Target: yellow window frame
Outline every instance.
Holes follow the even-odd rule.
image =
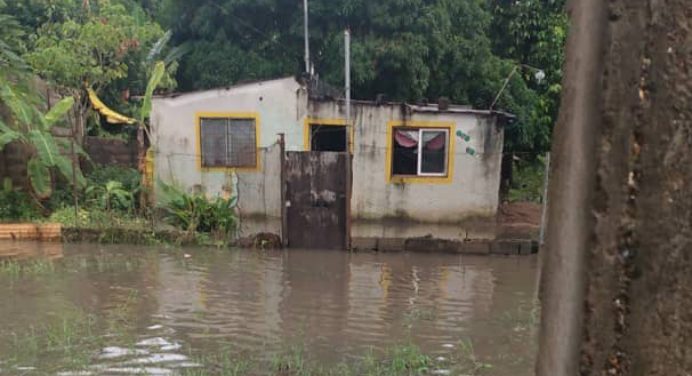
[[[394,120],[387,123],[387,139],[385,169],[387,183],[392,184],[412,183],[413,184],[451,184],[453,180],[455,156],[455,142],[454,138],[456,126],[454,122],[436,121]],[[447,173],[445,176],[399,176],[393,175],[392,169],[393,151],[393,133],[395,128],[427,128],[444,129],[448,130]]]
[[[304,140],[304,151],[311,151],[311,144],[310,129],[311,125],[330,126],[343,126],[347,127],[347,131],[351,130],[350,131],[350,136],[348,142],[349,143],[348,148],[351,154],[353,153],[353,145],[354,141],[355,131],[354,127],[347,124],[346,120],[341,118],[335,119],[331,119],[309,118],[310,117],[304,119],[304,130],[303,134]]]
[[[223,172],[238,171],[257,172],[261,171],[260,156],[260,118],[258,113],[254,112],[197,112],[195,115],[196,139],[196,151],[197,167],[199,171],[206,172]],[[250,119],[254,120],[255,124],[256,157],[255,166],[239,167],[204,167],[202,164],[201,126],[202,118],[209,119]]]

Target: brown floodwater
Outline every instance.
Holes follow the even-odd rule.
[[[206,367],[193,358],[227,348],[251,356],[268,356],[299,343],[311,359],[327,365],[400,344],[412,343],[441,364],[464,342],[473,344],[472,356],[493,366],[482,374],[505,376],[532,375],[537,315],[534,308],[537,257],[477,257],[441,254],[395,253],[356,253],[300,250],[264,251],[200,249],[167,249],[163,247],[112,246],[77,244],[0,243],[0,258],[49,258],[52,267],[16,276],[7,271],[0,273],[0,373],[69,375],[62,356],[41,355],[41,349],[34,349],[36,364],[22,363],[16,348],[42,324],[75,312],[97,321],[126,323],[132,346],[108,342],[112,325],[94,326],[87,334],[101,337],[88,360],[93,374],[127,374],[144,365],[150,374],[166,374],[184,367]]]

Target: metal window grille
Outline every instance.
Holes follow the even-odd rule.
[[[201,154],[203,167],[255,167],[257,158],[256,141],[256,125],[254,119],[216,118],[203,118],[200,125],[201,129]]]

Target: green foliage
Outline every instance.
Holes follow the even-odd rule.
[[[129,102],[126,93],[143,94],[149,77],[155,72],[155,66],[150,59],[164,56],[169,63],[158,77],[158,86],[172,90],[176,85],[174,77],[177,67],[175,60],[179,55],[179,51],[167,48],[164,30],[148,16],[137,2],[124,0],[90,2],[88,6],[75,8],[65,5],[61,16],[36,25],[32,29],[33,33],[24,55],[33,72],[62,91],[71,93],[78,97],[78,115],[86,121],[88,134],[102,134],[106,127],[101,127],[99,117],[86,117],[88,105],[82,89],[86,86],[93,88],[104,102],[117,111],[134,117],[139,115],[137,107]]]
[[[114,166],[105,166],[95,165],[86,176],[85,190],[78,190],[78,200],[81,206],[93,211],[106,212],[108,206],[110,211],[114,211],[124,215],[131,214],[137,203],[134,199],[141,189],[140,183],[141,177],[137,170],[130,168]],[[74,203],[74,191],[68,186],[58,184],[46,206],[50,210],[56,211],[68,207],[72,207]]]
[[[24,261],[13,260],[11,259],[5,260],[0,260],[0,276],[7,276],[14,280],[24,277],[38,276],[51,274],[55,272],[55,266],[51,260],[41,258],[37,259],[33,259]]]
[[[161,187],[160,194],[161,208],[163,212],[163,218],[169,224],[180,229],[191,233],[195,232],[210,233],[221,236],[230,236],[237,229],[238,221],[236,209],[237,200],[235,197],[228,199],[217,197],[211,200],[200,194],[188,194],[174,186],[159,181],[157,184]]]
[[[545,173],[545,157],[540,157],[535,160],[515,162],[514,169],[514,173],[512,185],[509,192],[509,200],[512,202],[542,202],[543,197]]]
[[[0,221],[10,222],[21,221],[29,221],[40,217],[40,213],[35,204],[34,205],[30,196],[26,193],[16,189],[12,185],[10,179],[6,178],[3,183],[3,186],[0,192]]]
[[[112,180],[103,185],[94,185],[88,186],[85,192],[88,201],[92,206],[110,213],[112,210],[117,210],[125,212],[131,212],[134,208],[134,193],[125,189],[123,183]]]
[[[488,108],[508,75],[518,66],[526,64],[542,69],[547,76],[542,82],[535,82],[534,71],[523,69],[511,79],[496,108],[513,112],[518,116],[519,123],[508,130],[507,150],[541,152],[547,150],[560,99],[563,51],[568,26],[563,0],[528,1],[508,0],[389,0],[376,2],[361,0],[310,0],[310,38],[313,64],[324,81],[341,87],[343,76],[343,29],[350,28],[352,35],[352,86],[354,97],[371,98],[382,93],[395,100],[416,101],[447,96],[454,102]],[[148,111],[148,103],[139,108],[121,99],[122,92],[144,93],[157,61],[164,61],[165,69],[158,87],[169,91],[176,87],[176,79],[185,90],[224,86],[241,81],[299,74],[303,69],[302,8],[299,3],[276,0],[117,0],[82,2],[71,0],[26,0],[0,4],[0,12],[17,16],[11,21],[0,19],[0,35],[6,36],[14,56],[25,55],[35,73],[68,89],[78,89],[86,82],[95,87],[102,99],[115,109],[142,118]],[[0,44],[0,62],[9,59],[2,51],[9,51]],[[171,31],[167,33],[152,17]]]
[[[313,64],[323,80],[340,87],[343,82],[343,29],[350,28],[352,37],[352,89],[355,97],[370,99],[381,93],[394,100],[415,101],[446,96],[455,102],[488,109],[509,73],[520,64],[532,64],[546,71],[547,77],[544,83],[537,83],[532,72],[522,72],[511,80],[496,107],[516,114],[520,122],[508,132],[508,150],[547,150],[559,100],[562,53],[566,28],[566,17],[557,1],[472,0],[460,1],[438,0],[393,0],[376,2],[361,0],[310,0],[310,38]],[[240,0],[204,0],[198,1],[170,0],[162,3],[159,21],[174,30],[174,42],[191,44],[191,52],[182,59],[178,79],[183,89],[200,89],[228,85],[240,81],[298,74],[303,70],[302,42],[302,6],[279,0],[256,1]]]
[[[490,0],[493,13],[493,21],[490,35],[493,41],[493,48],[498,56],[539,68],[545,73],[545,79],[540,83],[533,79],[534,70],[522,70],[523,78],[527,83],[529,88],[536,94],[536,99],[527,108],[531,121],[519,127],[509,129],[508,134],[507,150],[515,151],[520,150],[541,153],[549,150],[551,133],[557,117],[560,101],[564,49],[568,28],[568,18],[564,9],[565,0],[526,1],[512,0]]]
[[[108,212],[97,207],[81,208],[76,214],[74,207],[67,206],[56,210],[49,216],[48,221],[54,223],[60,223],[67,228],[91,229],[106,233],[110,231],[120,231],[122,232],[131,230],[137,232],[145,232],[151,228],[151,223],[145,218],[134,216],[130,214],[113,210],[114,211]],[[127,242],[123,238],[121,242]]]
[[[99,88],[116,80],[128,77],[128,63],[138,58],[141,62],[145,53],[140,46],[153,43],[164,33],[158,25],[138,19],[121,4],[103,1],[86,15],[82,11],[60,22],[47,22],[39,27],[29,53],[25,57],[39,75],[64,87],[79,88],[85,82],[92,86]]]
[[[152,109],[152,99],[154,91],[159,85],[165,73],[165,63],[162,61],[158,61],[155,65],[152,73],[147,85],[141,109],[140,110],[140,124],[144,124],[145,119],[148,118]]]
[[[52,192],[50,170],[37,158],[31,158],[27,164],[27,171],[30,181],[35,193],[41,198],[46,198],[50,196]]]
[[[24,49],[24,31],[13,17],[0,13],[0,69],[0,109],[5,110],[0,115],[0,150],[12,142],[19,142],[31,148],[35,155],[27,163],[28,176],[36,195],[43,199],[50,196],[52,189],[51,169],[56,169],[71,181],[73,173],[71,161],[59,153],[58,143],[51,133],[51,128],[62,119],[73,106],[75,100],[71,97],[66,97],[53,106],[47,113],[43,114],[40,105],[39,97],[34,88],[33,79],[24,61],[19,55]],[[84,180],[81,171],[75,171],[78,185],[84,185]],[[0,11],[5,10],[0,6]]]
[[[122,183],[123,189],[132,193],[135,194],[139,191],[141,177],[138,171],[135,169],[125,167],[113,166],[103,166],[99,165],[94,167],[93,170],[87,174],[87,180],[89,185],[97,185],[102,186],[111,181],[116,181]]]
[[[91,213],[84,209],[80,209],[76,213],[74,207],[64,207],[54,211],[49,217],[48,221],[54,223],[59,223],[67,227],[79,227],[77,226],[93,223]]]
[[[13,78],[0,76],[0,106],[4,105],[10,112],[9,121],[5,122],[0,119],[0,149],[14,141],[19,142],[31,148],[35,154],[27,163],[28,177],[37,196],[44,199],[50,197],[52,190],[51,169],[56,169],[69,181],[73,181],[73,169],[72,160],[61,154],[57,141],[51,133],[52,127],[70,110],[74,103],[74,98],[68,97],[61,100],[45,114],[41,113],[36,103],[35,94],[27,89],[15,84]],[[85,185],[85,180],[79,168],[74,174],[77,184],[81,186]]]

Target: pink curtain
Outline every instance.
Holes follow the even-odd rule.
[[[444,133],[440,133],[425,143],[425,148],[429,150],[440,150],[444,148],[446,143],[446,134]]]
[[[406,148],[410,148],[414,147],[418,145],[418,131],[395,130],[394,136],[397,144],[401,146]]]

